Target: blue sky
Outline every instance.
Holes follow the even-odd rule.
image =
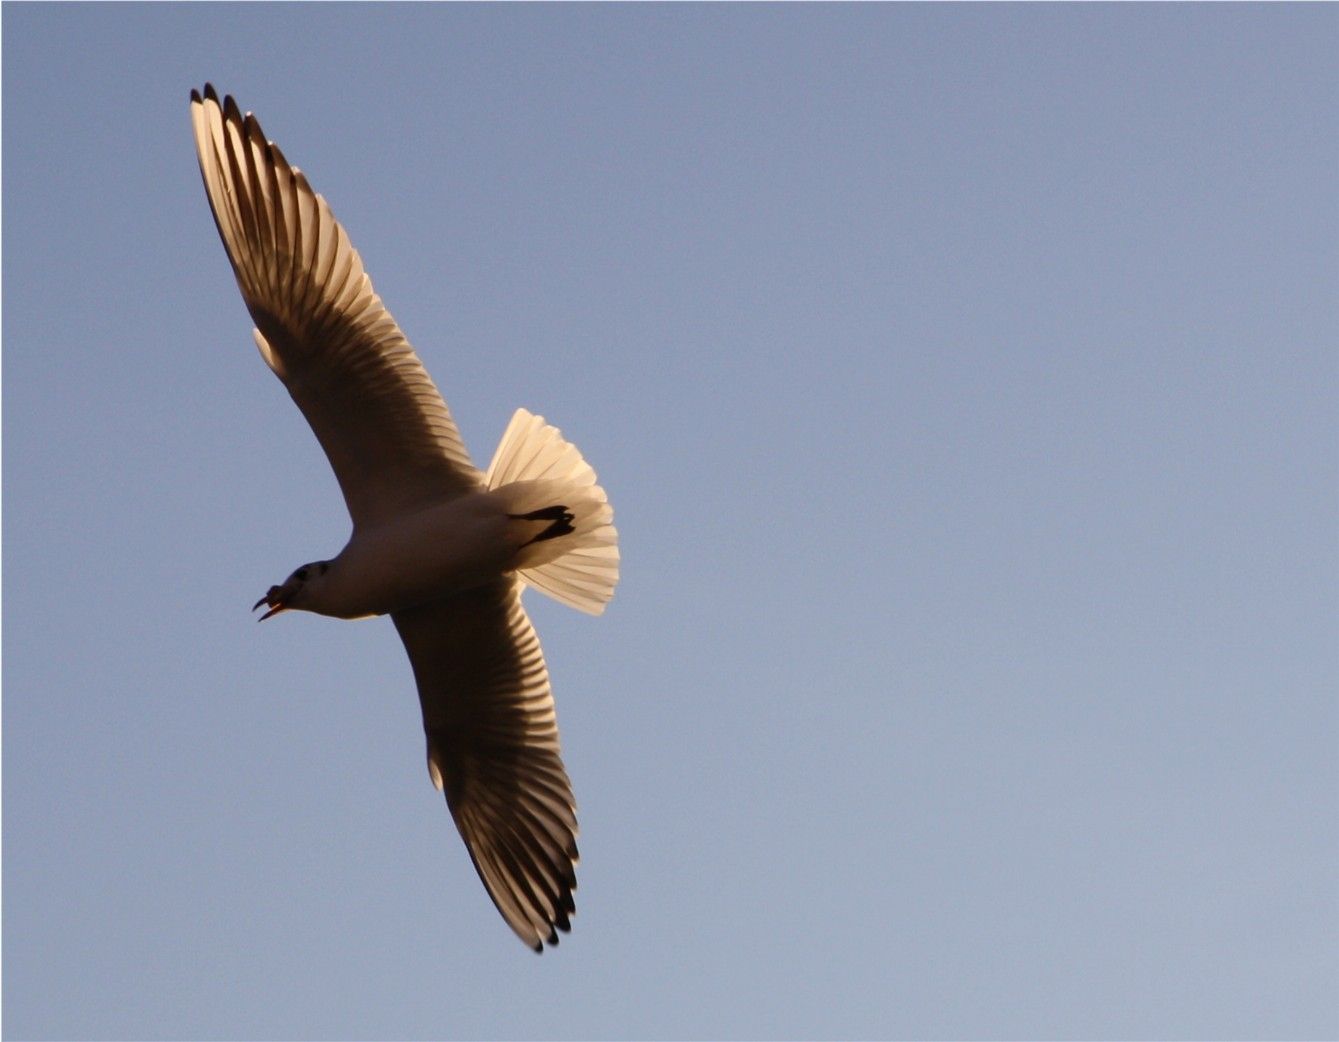
[[[1334,1037],[1339,1031],[1336,785],[1339,432],[1335,409],[1339,265],[1339,10],[1332,6],[6,6],[3,12],[3,920],[4,1034],[13,1038]],[[339,550],[349,523],[316,441],[251,344],[248,321],[208,213],[190,140],[187,93],[207,80],[240,98],[330,202],[484,464],[516,405],[543,412],[581,447],[612,496],[625,554],[621,589],[603,619],[527,596],[549,660],[582,825],[577,920],[560,947],[537,959],[516,942],[485,897],[425,768],[413,679],[391,624],[288,616],[258,628],[248,606],[298,564]]]

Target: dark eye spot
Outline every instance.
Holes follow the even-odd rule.
[[[324,575],[328,570],[329,566],[329,562],[324,561],[319,563],[320,574]]]
[[[295,574],[300,581],[305,581],[308,576],[308,571],[307,567],[300,568]]]

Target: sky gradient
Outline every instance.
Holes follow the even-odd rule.
[[[3,10],[3,1018],[9,1038],[667,1038],[1334,1037],[1339,1031],[1338,513],[1339,7],[1317,6],[5,6]],[[247,608],[300,563],[339,551],[349,522],[315,438],[261,359],[202,191],[191,141],[187,95],[207,80],[238,97],[331,204],[484,466],[515,406],[542,412],[581,447],[613,501],[625,562],[618,595],[599,620],[526,595],[550,668],[581,824],[577,919],[559,949],[534,957],[492,909],[426,771],[413,678],[389,620],[349,623],[292,614],[257,627]]]

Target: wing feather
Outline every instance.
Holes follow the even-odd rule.
[[[221,100],[208,84],[202,94],[192,91],[192,122],[203,181],[215,220],[245,302],[255,322],[262,353],[308,421],[330,460],[356,527],[372,525],[450,495],[478,489],[482,483],[440,393],[374,289],[351,242],[325,202],[265,136],[255,116],[242,113],[231,95]]]
[[[542,649],[520,601],[521,583],[508,576],[489,585],[392,615],[413,667],[422,705],[431,776],[440,780],[450,810],[479,875],[500,913],[521,939],[537,950],[557,942],[557,930],[568,931],[574,904],[577,823],[571,787],[561,759],[556,717]]]

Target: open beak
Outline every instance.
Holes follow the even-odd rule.
[[[263,621],[285,610],[287,606],[282,599],[282,589],[277,586],[272,586],[265,596],[259,599],[252,608],[253,612],[266,604],[270,608],[256,621]]]

